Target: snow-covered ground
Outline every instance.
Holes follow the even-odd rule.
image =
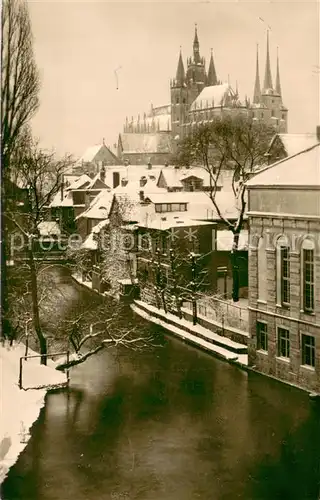
[[[19,389],[19,360],[25,353],[25,347],[22,343],[11,347],[0,345],[0,372],[1,376],[0,383],[1,390],[0,401],[0,484],[2,483],[10,467],[17,461],[18,457],[26,445],[30,437],[30,429],[38,417],[41,409],[44,405],[46,390],[54,387],[65,386],[67,381],[66,374],[56,370],[54,361],[48,360],[48,366],[40,365],[40,358],[33,358],[23,361],[23,375],[22,384],[25,389]],[[36,355],[37,353],[29,349],[28,355]]]

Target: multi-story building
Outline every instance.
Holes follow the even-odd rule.
[[[284,159],[265,169],[248,182],[248,209],[250,242],[249,259],[249,311],[250,327],[249,364],[264,373],[320,394],[320,143],[301,152]]]

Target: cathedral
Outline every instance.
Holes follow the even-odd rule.
[[[269,49],[269,35],[267,34],[266,62],[263,88],[260,83],[259,57],[257,48],[255,78],[253,99],[240,99],[238,89],[233,89],[229,83],[224,83],[218,80],[212,50],[208,70],[206,70],[205,58],[201,56],[198,34],[196,25],[194,37],[192,56],[188,57],[186,68],[180,51],[175,78],[170,81],[170,90],[171,100],[170,104],[156,108],[152,107],[149,113],[144,113],[142,118],[126,120],[123,134],[120,134],[118,144],[118,157],[130,162],[129,151],[133,154],[132,147],[134,143],[137,147],[135,154],[136,163],[139,153],[140,163],[154,159],[163,159],[173,151],[176,143],[190,133],[199,124],[210,123],[215,117],[225,114],[244,113],[256,120],[261,120],[273,126],[276,132],[287,133],[287,109],[283,104],[280,80],[279,59],[277,55],[276,81],[273,87]],[[151,150],[146,149],[146,144],[152,144]],[[127,153],[123,144],[128,144]]]

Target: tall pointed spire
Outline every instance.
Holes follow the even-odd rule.
[[[185,73],[183,61],[182,57],[181,46],[180,48],[180,52],[179,57],[177,70],[176,77],[176,85],[179,86],[183,86],[185,82]]]
[[[277,94],[281,96],[282,95],[281,92],[280,75],[279,64],[279,60],[278,47],[277,50],[277,65],[276,82],[276,87],[275,89]]]
[[[265,71],[264,86],[264,90],[271,89],[273,89],[272,81],[271,68],[270,64],[269,45],[269,29],[267,32],[267,47],[266,64]]]
[[[201,62],[200,58],[199,43],[197,29],[197,24],[195,24],[195,33],[193,45],[193,49],[194,61],[195,63],[199,63]]]
[[[211,54],[208,72],[207,83],[208,87],[209,86],[217,85],[217,79],[215,67],[213,59],[213,49],[211,49]]]
[[[259,48],[257,43],[256,63],[256,72],[254,90],[253,103],[257,104],[260,102],[261,94],[260,78],[259,71],[259,54],[258,52]]]

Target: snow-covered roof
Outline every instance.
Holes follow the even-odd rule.
[[[311,147],[292,156],[286,158],[272,165],[267,167],[246,183],[249,188],[262,186],[283,187],[288,187],[292,186],[320,188],[320,143],[319,143]]]
[[[136,225],[139,227],[144,227],[144,228],[161,230],[165,231],[173,228],[186,227],[195,227],[209,225],[215,225],[214,222],[194,220],[189,218],[182,215],[178,216],[163,214],[154,214],[151,216],[147,216]]]
[[[38,224],[38,229],[40,233],[40,236],[57,236],[61,235],[61,231],[57,222],[53,221],[43,221]]]
[[[214,219],[212,220],[220,219],[211,200],[208,193],[198,191],[200,192],[189,192],[157,193],[145,196],[154,204],[181,203],[187,203],[187,213],[189,218],[194,219]],[[222,214],[227,218],[231,219],[235,219],[239,216],[239,211],[237,207],[237,202],[232,191],[218,191],[215,198],[218,206]]]
[[[312,133],[306,133],[296,134],[287,133],[283,134],[276,134],[273,138],[269,149],[271,149],[274,142],[278,137],[281,141],[288,156],[296,155],[295,154],[315,145],[319,142],[317,139],[317,135]]]
[[[79,215],[76,219],[84,218],[97,219],[105,219],[108,217],[112,202],[113,198],[113,193],[108,189],[102,189],[98,195],[94,199],[91,203],[88,209]]]
[[[97,250],[98,246],[98,241],[96,235],[100,233],[101,229],[109,224],[109,220],[103,220],[94,227],[81,246],[82,249],[93,250]]]
[[[128,184],[139,181],[141,177],[147,177],[147,179],[155,178],[156,181],[164,165],[153,165],[150,170],[147,165],[128,165],[130,166],[108,167],[106,170],[105,181],[111,188],[113,185],[113,175],[115,172],[119,172],[120,184],[122,179],[128,181]]]
[[[80,159],[80,162],[89,163],[93,161],[95,157],[103,146],[105,146],[103,144],[99,144],[99,145],[92,146],[88,148]]]
[[[143,153],[147,154],[156,153],[169,153],[171,150],[171,136],[170,132],[167,133],[161,132],[157,133],[120,133],[120,139],[123,150],[123,153],[131,154],[138,153]]]
[[[218,230],[216,234],[216,250],[221,251],[228,251],[228,252],[232,250],[233,242],[233,233],[229,230]],[[248,250],[248,230],[241,230],[239,237],[238,250]]]
[[[200,167],[193,167],[189,168],[183,167],[181,168],[167,167],[162,170],[162,174],[166,183],[168,188],[183,188],[183,181],[191,177],[195,177],[201,179],[204,187],[210,187],[210,175],[204,168]],[[218,182],[218,186],[222,185],[219,178]]]
[[[80,189],[86,187],[90,184],[92,180],[87,174],[80,175],[77,179],[70,183],[69,187],[67,188],[70,190],[75,190]]]
[[[201,109],[206,109],[214,107],[218,107],[226,104],[228,97],[235,98],[236,94],[228,83],[224,83],[222,84],[205,87],[204,88],[192,104],[190,109],[193,111]]]

